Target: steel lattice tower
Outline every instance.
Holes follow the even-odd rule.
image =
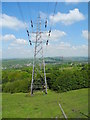
[[[31,90],[31,96],[33,93],[34,89],[39,89],[40,87],[45,90],[46,95],[47,93],[47,83],[46,78],[45,67],[45,63],[43,53],[43,43],[42,36],[43,32],[41,30],[42,25],[41,27],[42,23],[41,24],[41,19],[40,15],[37,19],[36,28],[36,32],[34,32],[36,35],[35,45],[34,54],[33,66],[32,75]],[[46,28],[46,23],[45,26]],[[47,41],[48,43],[48,40]],[[47,43],[46,44],[47,46]]]

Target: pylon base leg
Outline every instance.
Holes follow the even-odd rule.
[[[33,90],[31,93],[31,97],[33,94]]]
[[[31,95],[33,95],[33,91],[32,82],[31,85]]]
[[[45,94],[47,94],[47,90],[46,89]]]

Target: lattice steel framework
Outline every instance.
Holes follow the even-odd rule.
[[[34,32],[36,35],[35,45],[34,54],[33,66],[32,75],[31,90],[31,96],[33,93],[33,91],[37,89],[37,90],[42,88],[45,92],[47,95],[47,85],[46,76],[45,67],[45,63],[43,53],[43,41],[42,36],[43,32],[41,30],[42,25],[41,27],[42,24],[40,15],[37,19],[36,28],[36,32]],[[47,25],[46,26],[47,22],[45,22],[45,29]],[[48,40],[47,41],[48,43]],[[47,43],[46,44],[47,46]]]

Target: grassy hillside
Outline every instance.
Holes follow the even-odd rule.
[[[33,97],[29,96],[29,94],[25,93],[19,93],[13,94],[7,93],[3,93],[2,97],[3,103],[2,101],[3,109],[3,118],[53,118],[57,117],[59,118],[63,118],[63,116],[58,104],[61,103],[62,107],[68,118],[86,118],[88,114],[88,90],[87,88],[85,89],[76,90],[72,91],[66,92],[60,94],[53,91],[48,91],[48,94],[46,95],[43,93],[37,92]]]

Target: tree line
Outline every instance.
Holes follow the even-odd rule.
[[[89,81],[88,74],[88,65],[79,66],[75,67],[76,66],[72,67],[64,67],[60,65],[56,65],[52,66],[53,65],[47,65],[46,68],[46,72],[48,88],[57,92],[64,92],[68,91],[73,90],[84,88],[88,88],[88,79]],[[4,70],[2,72],[2,91],[4,92],[8,92],[13,93],[22,92],[27,93],[25,92],[30,92],[30,88],[32,76],[32,67],[24,67],[19,70],[20,69],[12,69],[8,70],[10,69]]]

